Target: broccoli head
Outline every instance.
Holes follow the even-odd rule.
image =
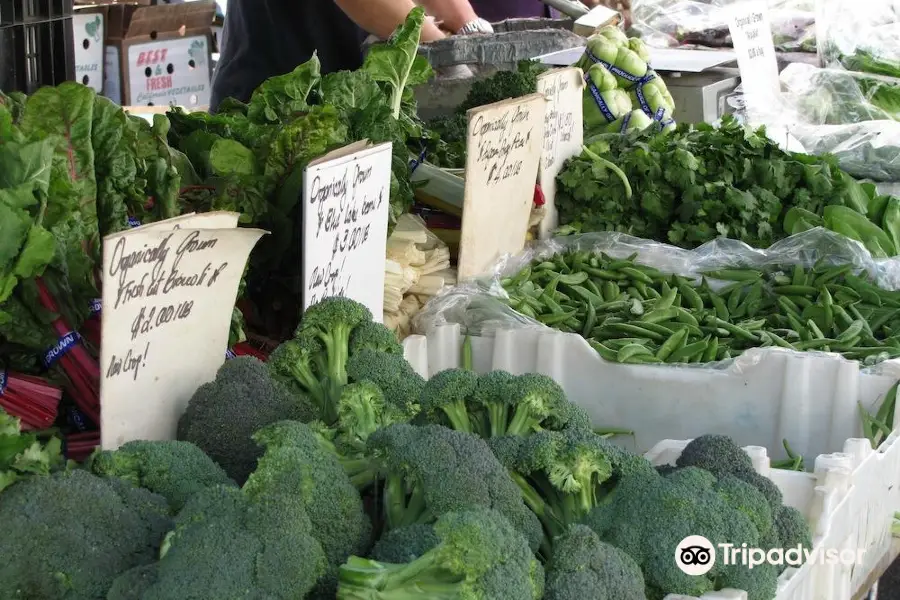
[[[544,575],[542,567],[533,555],[526,539],[500,514],[487,509],[447,512],[433,523],[433,540],[437,543],[419,556],[407,562],[396,564],[355,557],[351,557],[340,571],[340,582],[337,595],[338,600],[398,600],[425,596],[431,600],[458,600],[462,598],[478,598],[484,600],[540,600],[544,589]]]
[[[106,600],[143,600],[144,595],[149,588],[157,582],[158,566],[156,562],[152,563],[133,568],[125,572],[115,579],[106,596]]]
[[[469,417],[467,402],[476,390],[478,375],[472,371],[463,369],[447,369],[432,376],[425,384],[420,397],[420,402],[423,414],[432,423],[446,424],[456,430],[462,432],[473,433],[473,426]]]
[[[552,556],[546,565],[546,588],[544,600],[646,600],[644,578],[639,566],[627,553],[601,541],[591,529],[583,525],[574,525],[554,540]]]
[[[245,493],[252,499],[275,494],[284,494],[300,502],[311,525],[310,533],[321,543],[329,565],[334,570],[351,555],[368,551],[371,535],[371,523],[365,512],[360,494],[345,474],[341,465],[334,456],[323,449],[313,430],[303,423],[284,421],[267,426],[256,433],[253,438],[266,449],[259,461],[257,470],[251,475],[244,487]]]
[[[541,523],[523,502],[522,493],[482,439],[465,433],[434,425],[418,427],[406,424],[395,424],[377,431],[369,438],[368,451],[384,480],[382,505],[387,530],[417,523],[430,523],[444,513],[477,507],[490,508],[504,515],[528,540],[533,549],[537,549],[542,539]]]
[[[410,562],[436,546],[440,541],[434,530],[433,526],[429,524],[414,524],[390,530],[383,535],[375,545],[370,556],[374,560],[381,562],[396,563]]]
[[[3,534],[0,539],[0,598],[31,598],[45,600],[88,600],[103,599],[116,576],[134,567],[152,563],[171,524],[168,506],[164,498],[116,479],[103,479],[81,470],[31,478],[16,483],[0,493],[0,520],[3,524]]]
[[[693,535],[703,536],[714,544],[731,544],[738,547],[746,543],[748,547],[759,547],[766,538],[759,533],[752,519],[726,500],[715,488],[717,480],[713,474],[696,467],[684,467],[662,477],[653,470],[648,474],[623,477],[605,502],[596,507],[585,519],[585,524],[592,528],[602,540],[623,550],[637,562],[644,574],[648,597],[657,600],[669,593],[696,596],[725,587],[730,580],[754,581],[753,594],[748,600],[770,600],[775,594],[777,573],[765,570],[749,569],[740,565],[727,565],[719,561],[707,575],[696,577],[687,575],[680,570],[673,559],[678,545],[684,538]],[[751,571],[747,573],[737,573],[741,570]]]
[[[773,511],[766,497],[753,485],[735,477],[729,475],[718,480],[714,486],[716,493],[728,504],[748,517],[753,523],[762,538],[766,538],[772,529],[773,525]]]
[[[422,415],[427,422],[446,425],[457,430],[487,438],[505,435],[525,435],[544,429],[558,430],[568,426],[586,426],[591,421],[585,412],[568,401],[562,388],[550,377],[534,373],[515,376],[502,371],[496,371],[479,376],[468,370],[460,369],[448,369],[433,376],[426,384],[421,396]]]
[[[239,489],[227,486],[217,486],[201,491],[190,498],[176,520],[174,530],[167,536],[161,552],[155,579],[144,590],[141,600],[188,600],[196,598],[241,598],[249,600],[302,600],[325,573],[326,559],[321,546],[315,538],[301,498],[276,492],[256,495],[253,499]]]
[[[176,439],[195,444],[224,469],[227,475],[239,484],[243,483],[254,469],[262,451],[251,437],[259,428],[284,419],[304,421],[311,418],[311,412],[280,383],[272,378],[263,362],[251,357],[238,357],[223,363],[214,381],[203,385],[195,392],[178,424]]]
[[[398,340],[396,334],[391,330],[382,324],[372,321],[368,321],[361,324],[354,329],[351,335],[349,345],[349,355],[352,355],[365,348],[376,351],[403,356],[403,347]]]
[[[690,466],[702,468],[712,473],[718,477],[754,472],[752,461],[749,456],[729,436],[708,434],[694,439],[685,447],[676,463],[677,467],[686,467]]]
[[[347,365],[348,378],[353,382],[370,381],[379,387],[391,412],[403,416],[404,421],[411,420],[419,411],[419,397],[425,384],[424,380],[401,355],[377,351],[370,348],[363,348],[351,355]]]
[[[526,504],[540,518],[549,541],[563,533],[570,525],[578,522],[604,498],[607,492],[603,485],[613,476],[612,457],[619,456],[610,443],[588,430],[568,429],[560,432],[541,431],[528,436],[506,436],[490,440],[490,446],[501,463],[510,470],[513,480],[521,487]]]
[[[173,512],[178,512],[191,495],[207,487],[215,485],[236,485],[228,477],[223,469],[194,444],[182,441],[131,441],[116,450],[99,452],[90,459],[89,468],[94,474],[104,477],[116,477],[165,497]]]
[[[793,507],[782,505],[775,513],[774,518],[775,532],[780,543],[779,547],[785,549],[796,548],[798,545],[808,549],[812,547],[812,537],[810,528],[803,514]]]

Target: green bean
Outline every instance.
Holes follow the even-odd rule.
[[[818,293],[818,289],[812,286],[798,285],[789,285],[785,286],[776,286],[774,289],[775,293],[781,295],[785,295],[796,296],[794,295],[804,296],[813,295]]]
[[[678,349],[687,337],[687,329],[682,329],[672,334],[659,348],[656,353],[656,357],[660,360],[664,361]]]
[[[639,321],[650,323],[659,323],[672,320],[678,317],[679,313],[679,309],[672,307],[674,308],[668,308],[657,311],[655,310],[645,314]]]
[[[667,336],[651,330],[643,325],[626,323],[619,323],[615,324],[611,324],[609,328],[615,331],[619,331],[641,337],[645,337],[658,342],[662,342],[667,339]]]
[[[618,362],[623,362],[632,357],[645,354],[652,355],[651,351],[643,345],[637,344],[629,344],[618,350],[617,357]]]
[[[677,362],[689,357],[692,357],[698,353],[702,354],[708,347],[710,338],[708,337],[700,341],[688,344],[672,353],[670,357],[670,362]]]
[[[593,329],[596,322],[596,310],[593,303],[588,302],[587,307],[587,312],[581,332],[583,337],[587,337]]]
[[[717,294],[711,291],[707,295],[716,312],[717,317],[727,321],[730,317],[725,301]]]
[[[762,272],[746,269],[725,269],[713,271],[703,272],[702,275],[713,279],[717,279],[726,281],[745,282],[751,282],[761,279],[763,275]]]
[[[575,310],[570,311],[557,314],[545,315],[538,315],[537,320],[546,325],[551,325],[563,323],[575,315]]]
[[[622,267],[621,272],[631,278],[633,281],[643,283],[648,285],[652,285],[654,283],[652,278],[648,275],[640,270],[633,267]]]
[[[715,362],[717,358],[719,347],[719,341],[718,337],[711,337],[710,343],[707,347],[701,360],[705,363]]]
[[[677,289],[693,310],[704,310],[704,303],[699,293],[685,281],[678,281]]]

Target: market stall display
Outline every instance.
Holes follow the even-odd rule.
[[[372,47],[359,71],[322,74],[316,58],[262,84],[247,103],[227,100],[216,114],[175,108],[142,119],[77,83],[0,95],[0,419],[0,557],[0,597],[46,600],[171,600],[238,596],[263,600],[511,600],[664,600],[668,598],[772,600],[845,596],[859,589],[890,551],[892,518],[900,506],[900,435],[894,431],[900,342],[900,200],[862,181],[848,157],[787,152],[765,133],[728,118],[714,124],[674,124],[675,100],[651,66],[645,42],[609,25],[593,31],[574,66],[551,72],[535,60],[478,81],[452,115],[422,121],[412,91],[433,75],[418,49],[425,11],[415,8],[393,37]],[[894,82],[884,75],[793,66],[782,75],[784,104],[813,128],[897,124]],[[768,551],[795,549],[800,560],[755,566],[721,560],[703,574],[685,571],[685,536]],[[818,564],[815,553],[854,546],[869,554],[851,564]],[[456,218],[460,236],[429,230],[454,227],[438,210]],[[884,153],[870,168],[890,172]]]

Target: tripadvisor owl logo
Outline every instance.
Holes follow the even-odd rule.
[[[686,574],[692,576],[700,576],[706,574],[714,567],[716,560],[716,553],[713,544],[703,536],[694,535],[684,538],[677,546],[675,552],[675,560],[678,567]]]

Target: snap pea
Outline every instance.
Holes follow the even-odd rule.
[[[662,361],[666,360],[680,347],[687,337],[688,332],[687,329],[682,329],[672,334],[662,345],[656,353],[657,358]]]

